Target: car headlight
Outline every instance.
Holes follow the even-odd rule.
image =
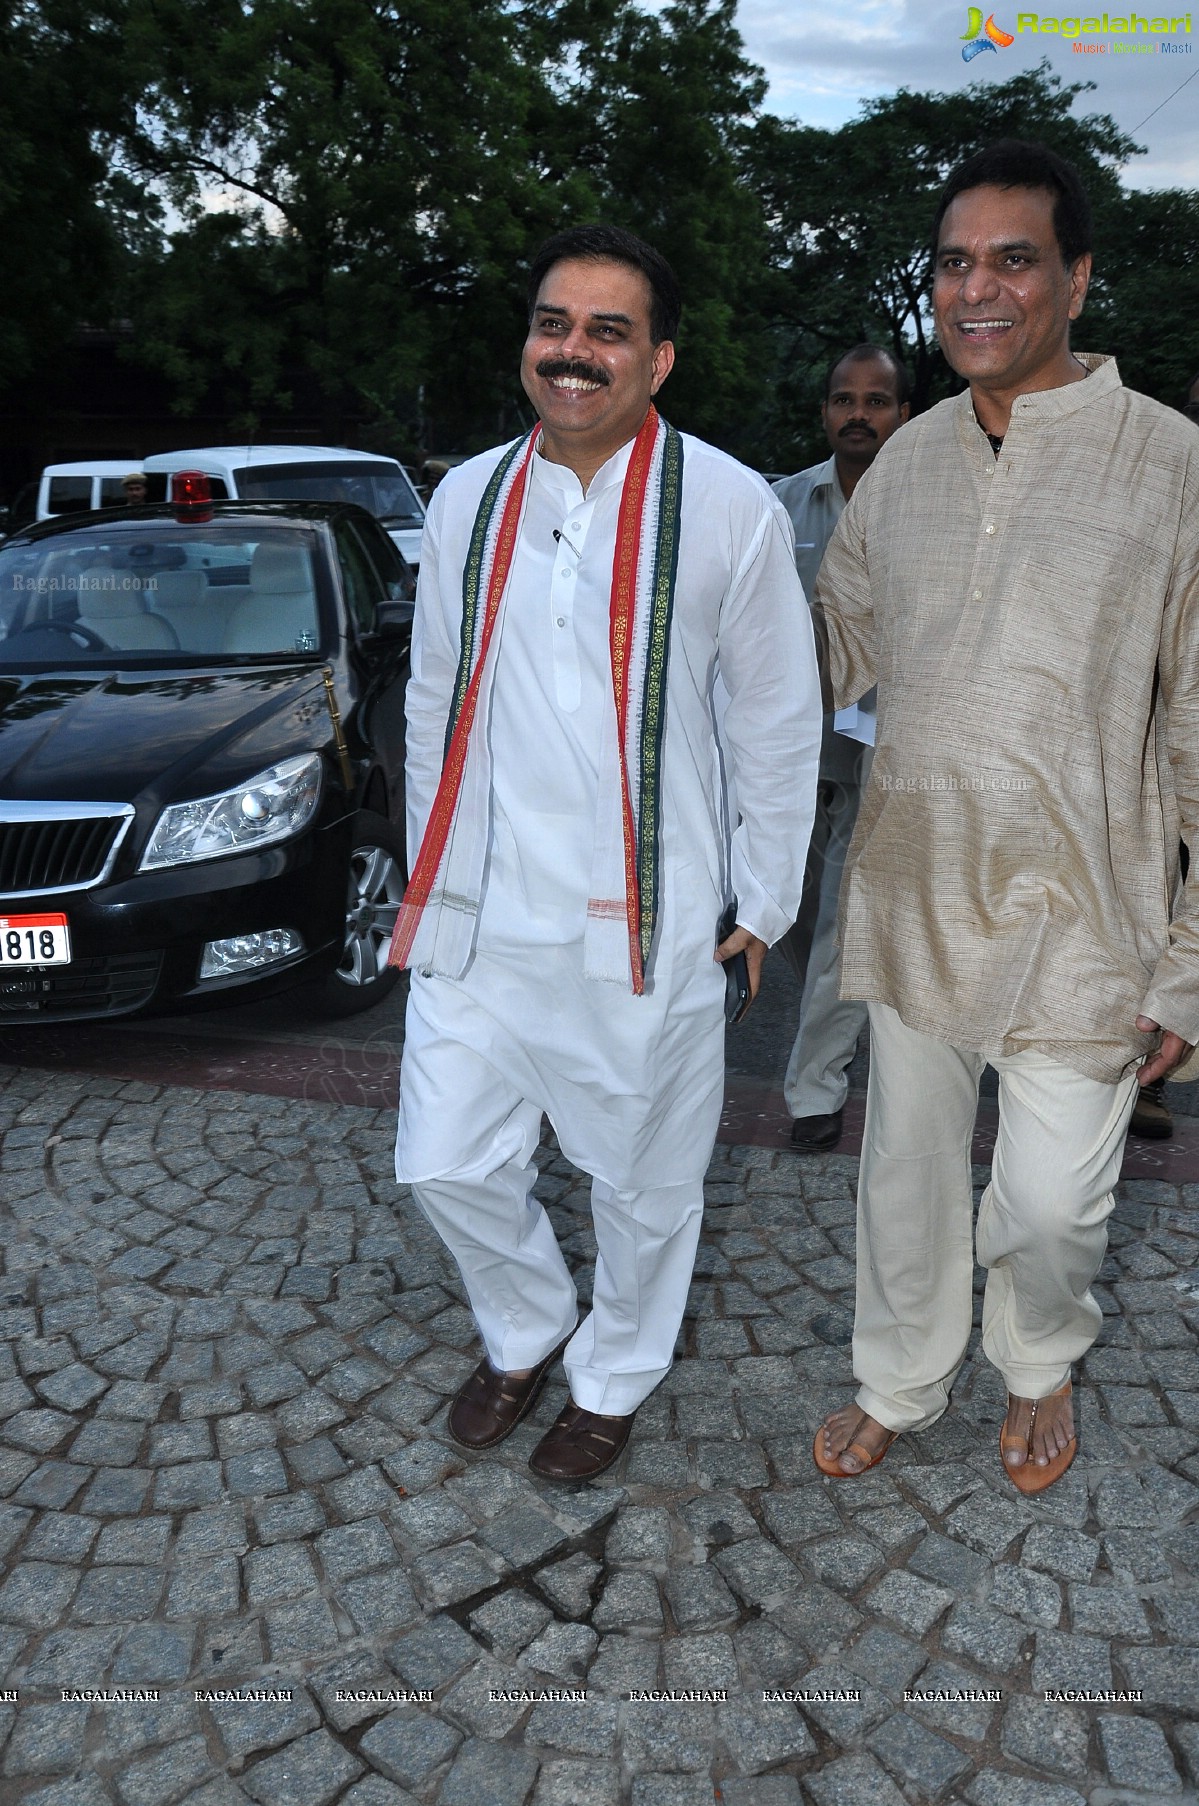
[[[310,822],[316,810],[321,790],[321,755],[314,753],[288,759],[264,770],[251,779],[223,793],[170,806],[159,816],[139,869],[150,870],[256,849],[297,834]]]

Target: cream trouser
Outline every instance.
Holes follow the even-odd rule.
[[[573,1400],[585,1409],[617,1416],[632,1413],[669,1371],[689,1289],[702,1220],[703,1181],[636,1191],[620,1190],[593,1178],[591,1203],[598,1250],[591,1312],[577,1328],[577,1292],[544,1208],[532,1195],[542,1114],[539,1106],[508,1094],[495,1074],[490,1096],[479,1095],[477,1105],[496,1109],[495,1129],[485,1153],[475,1163],[412,1185],[413,1196],[452,1254],[460,1270],[488,1357],[496,1368],[511,1371],[533,1366],[574,1330],[563,1360]]]
[[[891,1007],[870,1003],[871,1064],[859,1180],[856,1311],[853,1350],[858,1406],[884,1425],[898,1431],[926,1425],[942,1415],[966,1350],[972,1319],[971,1140],[984,1057],[909,1029]],[[1135,1073],[1114,1086],[1092,1080],[1034,1050],[994,1059],[1000,1082],[999,1126],[990,1182],[980,1202],[976,1239],[978,1262],[988,1270],[983,1312],[982,1347],[1013,1395],[1039,1399],[1060,1387],[1098,1332],[1102,1314],[1089,1289],[1106,1251],[1106,1228],[1137,1085]]]

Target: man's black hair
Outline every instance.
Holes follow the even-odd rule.
[[[639,271],[646,279],[652,295],[650,330],[654,344],[676,338],[682,303],[678,280],[666,259],[644,240],[621,228],[601,223],[570,228],[548,238],[535,253],[530,269],[528,287],[528,305],[530,321],[545,276],[555,264],[567,259],[622,263]]]
[[[826,403],[833,389],[833,379],[838,369],[846,363],[864,361],[875,358],[880,358],[890,365],[894,376],[897,402],[902,405],[910,400],[910,379],[903,361],[888,347],[863,341],[837,356],[827,367],[824,395]]]
[[[944,216],[952,201],[966,191],[985,185],[1048,190],[1053,196],[1053,225],[1060,253],[1067,268],[1092,249],[1093,233],[1091,207],[1076,167],[1042,143],[1013,138],[999,140],[973,155],[950,174],[940,198],[932,235],[932,249],[936,256]]]

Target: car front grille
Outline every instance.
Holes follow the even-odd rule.
[[[73,960],[69,967],[0,972],[0,1022],[57,1021],[126,1014],[149,1003],[159,980],[163,953],[157,950],[143,953]]]
[[[0,899],[87,888],[104,881],[118,847],[134,817],[130,805],[54,804],[27,804],[0,801]]]

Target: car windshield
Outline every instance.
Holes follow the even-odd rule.
[[[350,502],[360,504],[388,526],[421,528],[424,519],[422,505],[402,469],[390,461],[337,461],[251,466],[234,472],[240,497],[257,500],[299,500],[330,503]]]
[[[315,530],[302,524],[263,524],[247,519],[180,524],[171,519],[97,525],[27,543],[11,542],[0,548],[0,669],[86,665],[93,668],[156,667],[268,657],[316,657],[321,650],[324,615],[318,599],[324,586]]]

